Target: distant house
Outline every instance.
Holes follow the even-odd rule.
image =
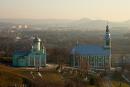
[[[46,50],[42,43],[40,38],[39,37],[35,37],[33,40],[32,49],[29,51],[15,51],[13,55],[13,66],[22,67],[32,67],[37,66],[41,67],[42,66],[46,66]]]
[[[104,40],[104,46],[94,45],[82,45],[78,43],[76,45],[74,48],[73,47],[71,51],[70,64],[73,68],[74,67],[80,68],[82,61],[86,61],[89,65],[90,69],[97,70],[101,70],[110,69],[111,67],[111,39],[109,30],[109,26],[107,24],[106,28],[106,32]]]

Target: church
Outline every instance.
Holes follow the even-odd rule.
[[[95,45],[89,44],[91,45],[86,44],[88,45],[84,45],[77,43],[75,47],[74,48],[73,47],[71,51],[70,64],[71,66],[76,68],[80,68],[83,62],[85,62],[86,65],[89,66],[90,71],[91,70],[107,70],[105,69],[110,70],[111,68],[111,37],[109,29],[109,27],[107,24],[106,29],[106,30],[104,38],[104,46]]]
[[[13,55],[13,66],[20,67],[39,67],[46,66],[46,50],[42,43],[41,39],[37,36],[33,39],[32,47],[30,51],[15,51]]]

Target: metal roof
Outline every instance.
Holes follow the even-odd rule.
[[[76,46],[72,49],[71,54],[83,55],[84,57],[84,55],[91,56],[110,56],[111,54],[111,49],[105,49],[104,47],[97,45],[78,45]]]

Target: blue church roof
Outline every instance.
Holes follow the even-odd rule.
[[[15,50],[14,55],[25,56],[29,55],[30,51],[16,51]]]
[[[71,54],[76,54],[86,56],[84,55],[91,56],[110,56],[111,54],[111,50],[109,49],[105,49],[104,47],[97,45],[79,45],[77,46],[76,46],[72,49]]]

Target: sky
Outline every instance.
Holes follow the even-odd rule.
[[[0,18],[4,18],[19,19],[70,19],[75,20],[85,18],[96,19],[96,20],[100,19],[114,21],[122,21],[129,20],[130,18],[130,0],[0,0]]]

